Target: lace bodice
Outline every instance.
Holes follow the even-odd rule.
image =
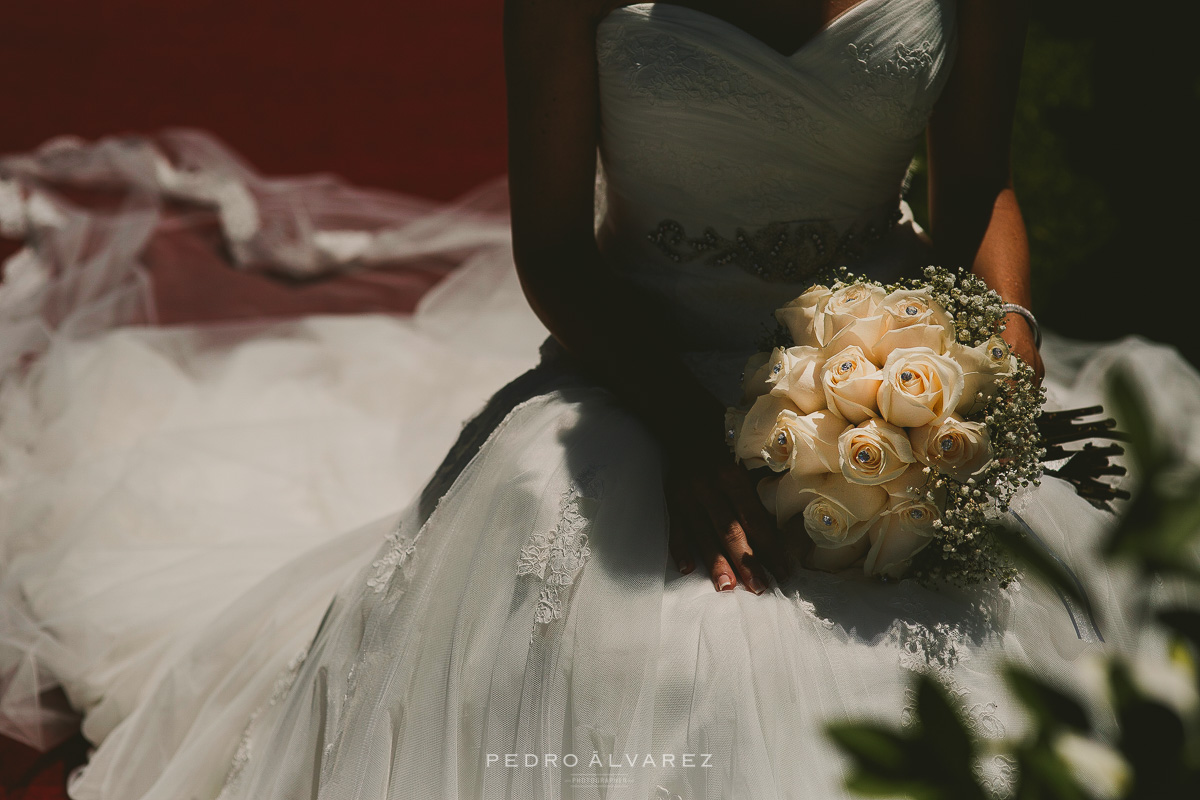
[[[644,3],[616,8],[601,21],[597,33],[601,122],[600,147],[605,209],[597,236],[614,267],[667,298],[683,324],[702,346],[750,345],[774,306],[794,296],[821,268],[866,261],[865,270],[885,277],[912,266],[915,239],[892,231],[907,224],[899,198],[903,178],[954,57],[954,0],[863,0],[822,29],[792,56],[783,55],[724,19],[671,3]]]

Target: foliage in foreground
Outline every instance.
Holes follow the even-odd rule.
[[[996,795],[980,778],[975,766],[983,755],[1005,754],[1017,765],[1010,797],[1020,800],[1086,800],[1116,798],[1127,800],[1169,800],[1200,797],[1200,707],[1180,708],[1152,696],[1134,676],[1132,666],[1117,656],[1106,660],[1107,708],[1093,708],[1028,671],[1013,665],[1004,668],[1004,681],[1033,722],[1021,740],[985,740],[971,732],[943,687],[928,674],[917,677],[915,724],[904,731],[864,722],[840,722],[828,726],[828,733],[854,764],[846,786],[863,797],[909,797],[915,800],[992,800]],[[1193,591],[1200,590],[1200,569],[1194,560],[1195,544],[1200,535],[1200,478],[1155,433],[1131,378],[1118,374],[1110,384],[1110,399],[1127,432],[1139,488],[1102,546],[1103,557],[1114,567],[1134,569],[1143,588],[1160,579],[1173,579]],[[1182,607],[1152,608],[1146,591],[1134,599],[1148,626],[1170,637],[1174,661],[1200,685],[1200,612]],[[1081,588],[1050,558],[1026,544],[1018,532],[1007,534],[1011,550],[1027,573],[1070,597],[1083,600]],[[1115,734],[1096,723],[1102,717],[1116,720]]]

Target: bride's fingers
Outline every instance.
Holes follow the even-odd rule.
[[[689,525],[689,530],[695,537],[694,541],[700,553],[701,560],[706,566],[714,587],[719,591],[725,591],[732,590],[736,584],[736,579],[734,571],[725,557],[719,550],[717,538],[711,527],[711,523],[701,515],[696,514],[696,525]]]
[[[721,487],[727,494],[741,522],[750,546],[759,561],[781,581],[788,576],[788,560],[780,541],[780,534],[773,515],[766,510],[758,496],[751,476],[743,470],[739,469],[721,473],[719,477]]]
[[[732,505],[722,492],[713,487],[700,491],[699,496],[716,534],[718,544],[734,574],[755,594],[760,594],[765,591],[767,579],[749,544],[742,524]],[[722,589],[721,584],[717,581],[717,588]]]

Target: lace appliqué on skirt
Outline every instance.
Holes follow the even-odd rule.
[[[971,695],[971,689],[957,680],[954,673],[960,662],[970,657],[968,643],[969,633],[962,625],[944,621],[931,621],[926,608],[918,600],[898,598],[897,607],[901,612],[886,637],[898,649],[898,664],[908,671],[931,675],[939,682],[956,705],[968,730],[979,738],[1000,739],[1006,736],[1006,728],[999,714],[999,706],[996,702],[976,701]],[[998,798],[1010,797],[1014,789],[1016,762],[1005,754],[981,758],[972,768],[991,794]],[[904,707],[901,716],[901,725],[906,728],[916,725],[917,696],[914,688],[905,689]]]
[[[901,218],[901,211],[897,207],[885,220],[861,222],[841,231],[828,220],[806,220],[772,223],[753,231],[738,228],[732,238],[724,237],[710,225],[699,238],[689,238],[681,224],[671,218],[663,221],[646,236],[670,261],[679,262],[701,259],[714,266],[733,265],[767,282],[802,282],[810,280],[821,272],[859,260],[870,246],[883,238]]]
[[[530,576],[541,579],[542,583],[534,613],[535,629],[562,617],[565,595],[591,553],[586,532],[598,505],[602,487],[598,468],[591,468],[578,477],[560,497],[558,522],[553,530],[533,533],[522,549],[518,560],[517,574],[520,578]]]
[[[244,730],[226,776],[220,793],[216,800],[225,800],[237,786],[244,769],[251,757],[251,741],[257,722],[263,711],[276,705],[287,695],[308,655],[309,645],[306,644],[288,663],[278,676],[272,688],[268,701],[251,715]]]
[[[416,546],[414,538],[402,535],[403,528],[401,524],[386,537],[386,551],[381,557],[373,561],[371,565],[371,574],[366,581],[366,585],[376,593],[381,593],[385,591],[395,572],[414,552]]]

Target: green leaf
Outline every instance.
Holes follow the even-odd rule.
[[[1148,475],[1160,468],[1165,455],[1163,445],[1155,436],[1146,405],[1140,392],[1136,387],[1136,380],[1125,368],[1114,369],[1108,381],[1107,392],[1109,401],[1114,408],[1121,429],[1126,433],[1131,452],[1139,470]]]
[[[1086,711],[1077,701],[1041,680],[1028,671],[1014,665],[1008,665],[1004,671],[1005,680],[1010,688],[1036,720],[1046,734],[1052,733],[1063,726],[1082,733],[1090,732],[1090,724]]]
[[[826,729],[828,735],[865,770],[877,774],[896,776],[905,774],[910,764],[910,746],[903,737],[891,730],[872,723],[841,722],[829,724]]]
[[[1183,759],[1186,745],[1186,724],[1174,710],[1143,695],[1132,678],[1128,667],[1119,661],[1112,661],[1109,666],[1109,681],[1120,732],[1118,748],[1131,767],[1137,798],[1178,797],[1177,789],[1186,776]]]
[[[1157,490],[1158,475],[1149,475],[1143,491],[1139,492],[1106,541],[1104,548],[1105,555],[1130,559],[1144,574],[1159,573],[1200,581],[1200,567],[1195,563],[1194,540],[1200,537],[1200,481],[1195,481],[1169,497]]]
[[[1191,643],[1196,650],[1200,653],[1200,613],[1182,608],[1169,608],[1158,611],[1157,618],[1163,625]]]
[[[845,782],[846,788],[858,796],[891,798],[902,797],[913,800],[966,800],[966,798],[953,798],[937,785],[922,781],[889,779],[861,773],[848,776]]]
[[[957,710],[948,699],[943,688],[929,675],[921,674],[917,683],[917,711],[921,726],[920,737],[922,746],[948,770],[964,769],[968,771],[976,749],[973,737],[964,724]]]
[[[1048,741],[1022,749],[1017,755],[1019,782],[1015,796],[1019,798],[1038,798],[1038,800],[1087,800],[1090,796],[1079,784],[1068,766],[1050,747]]]

